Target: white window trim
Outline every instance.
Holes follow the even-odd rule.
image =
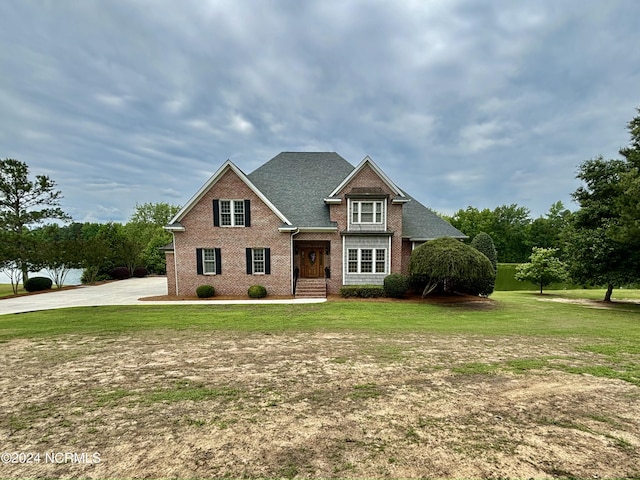
[[[216,275],[216,268],[217,270],[215,248],[202,248],[202,269],[203,275]],[[206,252],[208,251],[213,252],[213,260],[206,260]],[[213,271],[207,271],[207,264],[213,265]]]
[[[226,228],[236,228],[245,227],[246,222],[246,218],[245,205],[244,199],[219,199],[219,223],[221,227]],[[230,202],[230,208],[231,224],[227,225],[223,224],[222,217],[223,214],[222,209],[222,202]],[[235,205],[239,203],[242,205],[243,217],[243,224],[236,224],[236,220]]]
[[[357,248],[348,248],[346,254],[346,260],[345,271],[347,275],[386,275],[389,269],[389,250],[386,248],[373,248],[359,247]],[[371,262],[372,264],[372,271],[368,272],[362,272],[362,250],[371,250],[372,256]],[[357,272],[349,272],[349,251],[353,250],[357,250]],[[376,271],[377,257],[377,251],[385,251],[384,272],[380,272]]]
[[[348,212],[349,214],[349,224],[356,225],[386,225],[386,208],[385,201],[381,199],[354,200],[350,199]],[[362,209],[360,205],[364,203],[373,203],[373,221],[370,222],[362,221]],[[354,205],[358,205],[358,217],[357,221],[354,221]],[[380,213],[380,221],[376,221],[376,213]],[[379,205],[381,209],[380,212],[377,209]]]
[[[252,248],[252,275],[266,275],[266,248]],[[258,272],[256,270],[256,251],[262,251],[262,260],[259,260],[259,262],[262,262],[262,271]]]

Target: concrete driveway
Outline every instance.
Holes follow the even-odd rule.
[[[58,291],[54,290],[36,295],[29,295],[13,298],[0,299],[0,315],[63,308],[83,306],[130,305],[143,304],[148,305],[201,304],[253,304],[260,303],[265,304],[288,303],[316,303],[326,301],[326,299],[246,300],[204,300],[182,301],[139,301],[141,297],[161,296],[167,294],[167,281],[165,277],[150,277],[146,278],[134,278],[92,286],[81,286],[75,289]]]

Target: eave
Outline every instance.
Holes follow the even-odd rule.
[[[246,186],[253,191],[284,224],[291,225],[291,223],[285,216],[249,179],[233,162],[227,160],[209,179],[176,215],[170,221],[169,225],[180,222],[184,217],[206,194],[218,181],[226,172],[230,170],[234,172]],[[183,230],[175,230],[178,231],[185,231]]]

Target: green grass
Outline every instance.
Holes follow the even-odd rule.
[[[278,333],[320,331],[368,331],[372,333],[399,332],[426,332],[446,334],[575,336],[626,343],[640,341],[640,306],[631,304],[615,304],[612,309],[597,309],[579,305],[545,301],[554,296],[540,296],[531,292],[496,292],[492,297],[493,305],[486,307],[400,302],[350,302],[334,301],[321,304],[301,305],[161,305],[82,307],[0,316],[0,342],[16,338],[42,338],[67,334],[110,335],[158,329],[190,329]],[[628,290],[625,295],[640,299],[640,292]],[[583,290],[563,292],[562,296],[573,297]],[[598,297],[598,291],[587,291]]]
[[[9,284],[0,284],[0,298],[14,295],[14,293],[11,285]],[[26,293],[24,289],[23,290],[22,285],[19,285],[18,292],[18,294]]]

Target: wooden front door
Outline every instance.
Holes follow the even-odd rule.
[[[300,250],[301,254],[301,277],[306,278],[319,278],[324,277],[324,248],[318,247],[305,247]]]

